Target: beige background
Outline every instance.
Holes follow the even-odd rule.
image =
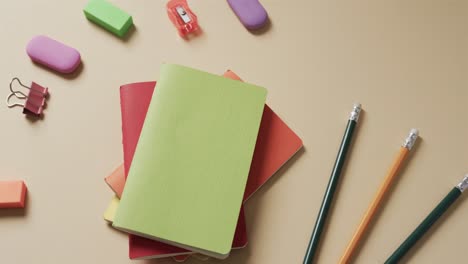
[[[27,1],[3,1],[1,21],[2,48],[0,52],[2,98],[7,95],[9,80],[16,75],[28,83],[33,80],[50,88],[51,96],[44,120],[33,123],[26,120],[19,109],[0,108],[1,131],[0,144],[0,180],[24,178],[30,188],[26,211],[0,211],[0,262],[5,264],[54,263],[165,263],[170,261],[131,262],[127,256],[127,241],[125,236],[109,228],[102,219],[102,214],[112,195],[102,179],[122,162],[121,129],[118,88],[120,84],[156,79],[161,62],[173,62],[221,74],[225,69],[231,68],[246,81],[267,87],[269,91],[268,104],[304,139],[305,149],[248,202],[246,207],[250,242],[246,249],[233,252],[231,257],[223,262],[212,260],[205,262],[193,259],[186,263],[274,264],[301,263],[353,101],[360,101],[365,109],[322,243],[318,263],[336,263],[410,128],[419,128],[422,137],[369,236],[355,263],[382,263],[400,243],[468,170],[468,2],[463,0],[376,1],[372,0],[342,1],[294,1],[262,0],[272,20],[271,28],[262,34],[251,34],[243,28],[224,0],[189,1],[205,33],[187,42],[178,37],[165,12],[165,1],[112,0],[133,15],[136,28],[128,40],[122,41],[87,21],[81,12],[87,1],[31,0]],[[419,246],[407,259],[411,263],[462,263],[468,242],[466,225],[468,217],[468,200],[465,196]],[[84,66],[78,76],[64,77],[32,64],[25,52],[26,43],[34,34],[46,34],[76,48],[81,52]]]

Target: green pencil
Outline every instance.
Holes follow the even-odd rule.
[[[398,262],[417,242],[430,228],[448,209],[460,196],[464,190],[468,188],[468,173],[463,180],[446,195],[446,196],[408,237],[395,251],[386,261],[385,264],[394,264]]]
[[[353,109],[350,115],[346,129],[341,144],[334,166],[322,203],[315,225],[304,259],[304,264],[310,264],[312,263],[319,244],[320,237],[328,214],[338,182],[352,138],[356,126],[358,121],[361,110],[361,104],[354,104]]]

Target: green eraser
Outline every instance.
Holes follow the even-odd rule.
[[[119,8],[108,2],[104,0],[90,0],[87,5],[83,10],[85,15],[87,19],[97,24],[116,35],[123,38],[133,24],[132,16],[127,13]]]

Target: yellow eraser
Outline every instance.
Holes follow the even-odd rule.
[[[18,180],[20,181],[0,181],[0,208],[24,208],[25,204],[25,200],[27,189],[24,181]]]

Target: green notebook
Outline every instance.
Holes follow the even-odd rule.
[[[118,229],[218,258],[226,258],[230,252],[262,115],[267,93],[264,88],[177,65],[162,64],[160,75],[145,121],[121,199],[113,224]]]

